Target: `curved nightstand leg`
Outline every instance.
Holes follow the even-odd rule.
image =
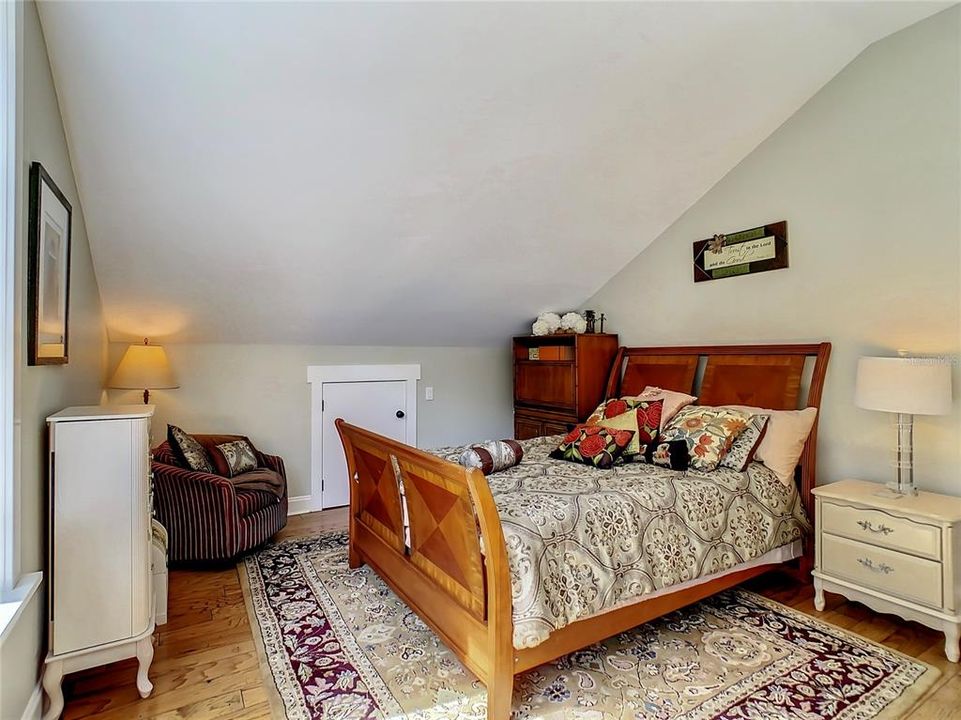
[[[944,623],[945,639],[945,653],[948,660],[954,663],[958,663],[961,658],[961,649],[959,646],[961,639],[961,625],[953,623]]]
[[[814,582],[815,596],[814,601],[815,609],[820,612],[824,611],[825,607],[825,599],[824,595],[823,584],[820,578],[815,577]]]
[[[150,681],[148,675],[149,669],[153,658],[154,652],[151,635],[137,641],[136,654],[138,660],[137,685],[139,693],[142,698],[148,697],[153,689],[153,685]]]
[[[46,712],[43,716],[43,720],[55,720],[60,717],[64,707],[64,699],[61,685],[63,674],[63,667],[62,662],[53,661],[46,664],[42,680],[42,684],[48,698],[48,704]]]

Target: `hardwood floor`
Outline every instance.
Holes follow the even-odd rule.
[[[139,698],[135,685],[136,662],[126,661],[65,677],[65,719],[94,718],[101,720],[180,720],[270,720],[271,716],[236,569],[230,566],[204,570],[174,570],[170,572],[168,623],[157,630],[155,656],[150,675],[155,687],[152,696],[145,700]],[[905,718],[909,720],[942,720],[961,718],[961,668],[943,657],[943,636],[915,623],[907,623],[829,594],[825,613],[817,613],[813,606],[813,589],[778,573],[750,581],[746,586],[770,598],[903,652],[939,668],[943,673],[936,684]],[[279,538],[298,537],[324,530],[346,528],[346,510],[336,510],[293,517]]]

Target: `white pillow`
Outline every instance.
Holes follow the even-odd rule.
[[[641,400],[649,401],[662,400],[662,412],[659,427],[661,432],[676,414],[682,409],[696,402],[697,397],[674,391],[667,390],[652,386],[646,386],[642,392],[636,397]]]
[[[773,410],[748,406],[730,405],[728,407],[755,414],[763,413],[769,415],[766,431],[755,453],[754,459],[762,463],[775,473],[782,482],[789,484],[794,483],[794,472],[817,416],[817,408],[810,407],[800,410]]]

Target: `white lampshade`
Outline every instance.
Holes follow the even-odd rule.
[[[949,364],[933,358],[887,357],[861,357],[858,362],[855,397],[856,404],[864,409],[914,415],[942,415],[950,413],[952,400],[951,389],[951,369]]]
[[[126,351],[110,381],[109,387],[121,389],[166,389],[179,387],[178,383],[162,346],[145,344],[131,344]]]

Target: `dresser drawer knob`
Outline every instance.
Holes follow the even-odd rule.
[[[873,561],[867,558],[859,558],[857,562],[870,571],[886,575],[894,572],[894,568],[884,563],[878,565],[874,565]]]
[[[869,521],[865,520],[861,520],[857,523],[863,530],[867,531],[885,536],[894,532],[894,529],[883,524],[883,523],[876,527]]]

